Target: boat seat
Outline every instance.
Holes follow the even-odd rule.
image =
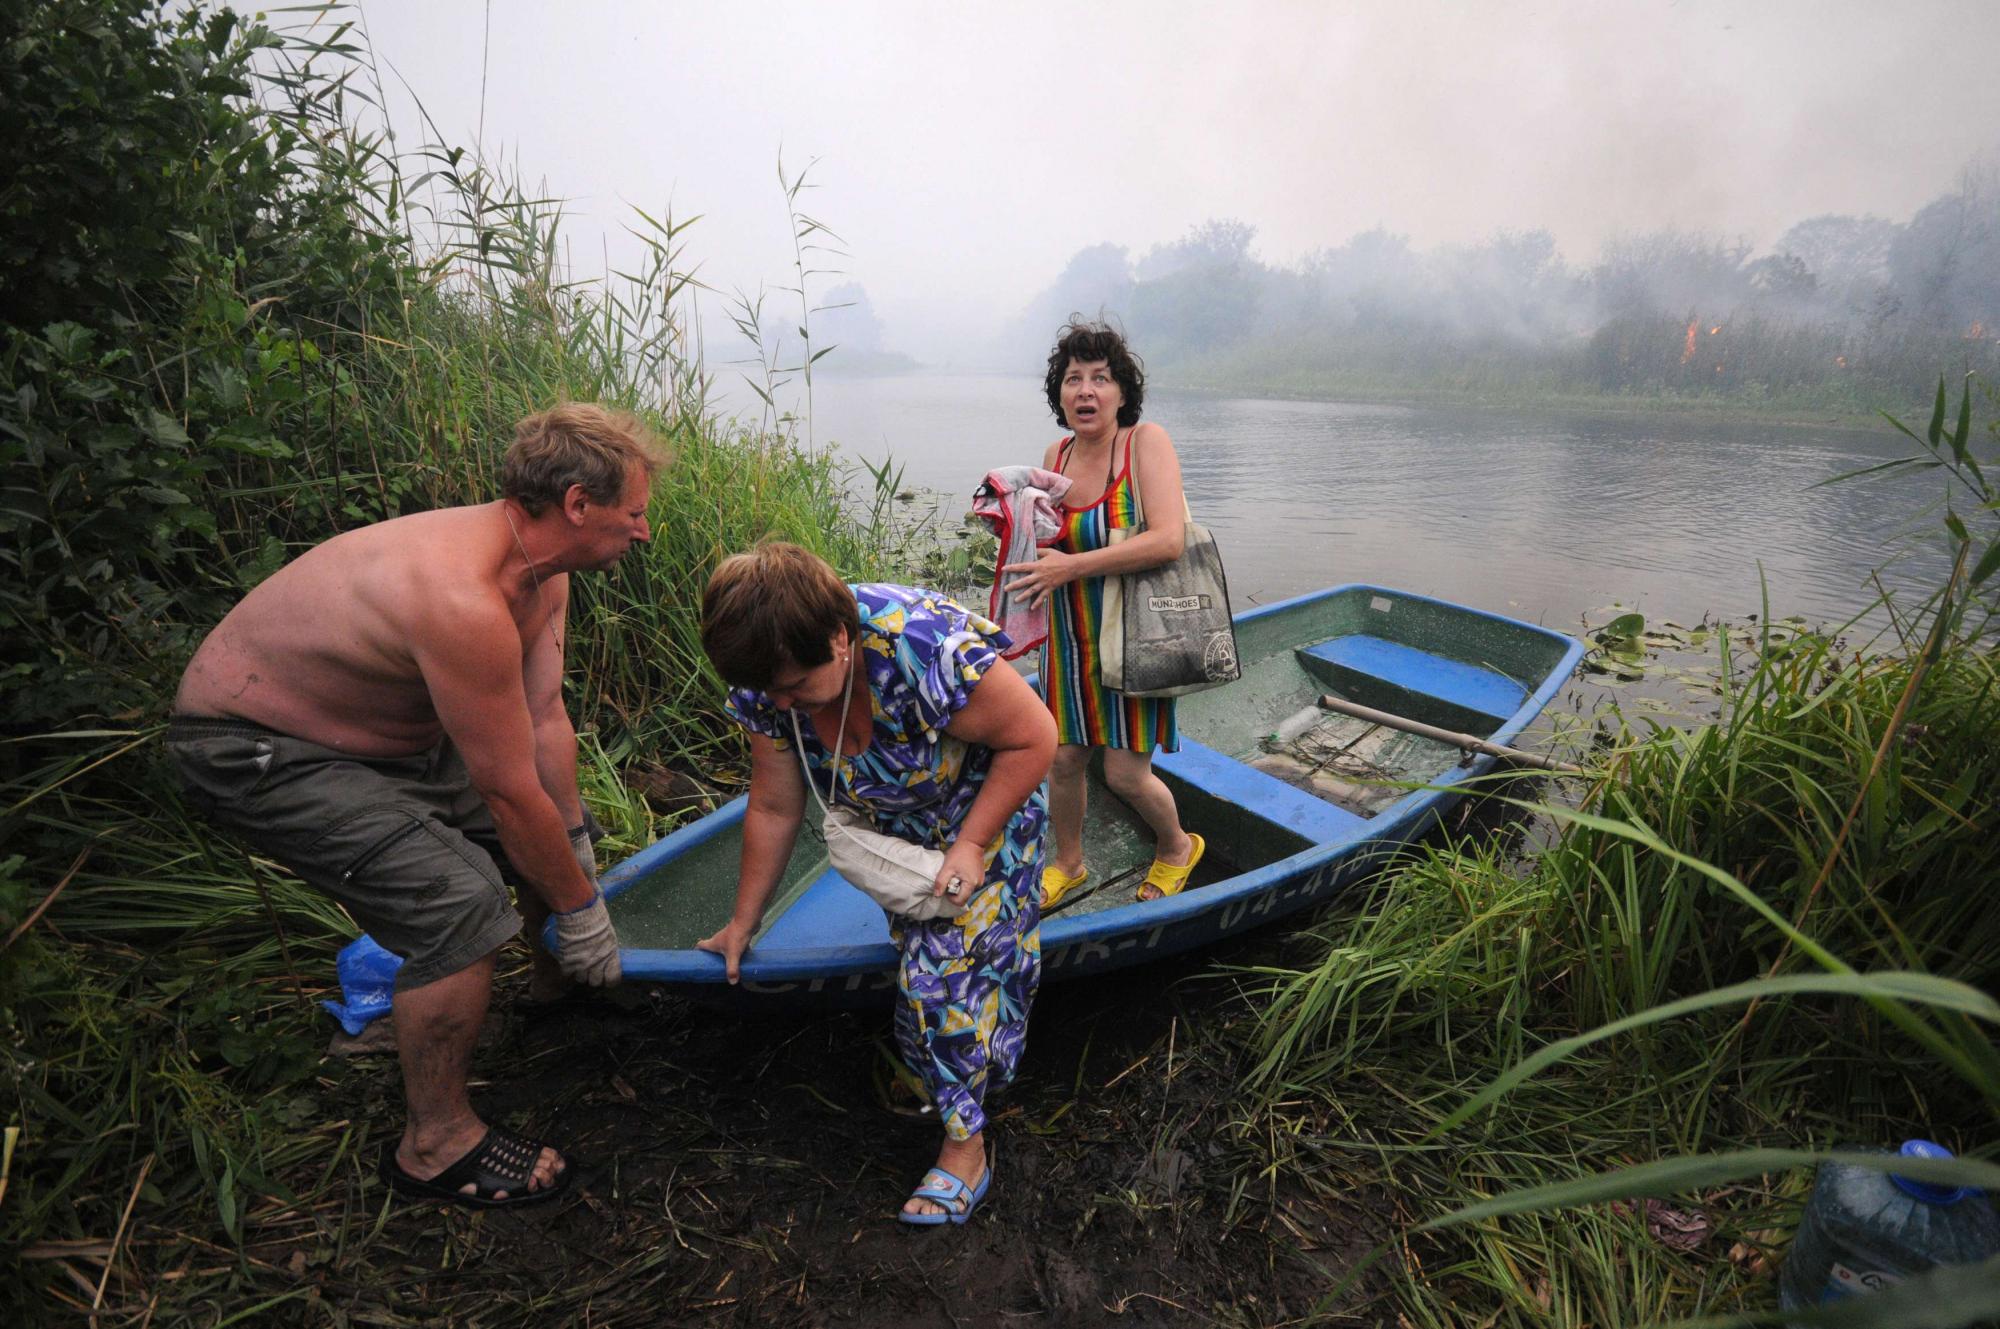
[[[1183,737],[1179,752],[1157,754],[1155,769],[1222,802],[1241,807],[1255,817],[1278,825],[1316,844],[1358,837],[1366,833],[1367,820],[1272,776],[1246,765],[1211,748]]]
[[[1342,636],[1297,651],[1299,655],[1373,678],[1404,690],[1443,700],[1455,706],[1495,718],[1513,716],[1527,696],[1526,688],[1497,671],[1458,661],[1368,635]]]

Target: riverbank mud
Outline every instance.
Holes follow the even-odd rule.
[[[356,1175],[348,1203],[379,1214],[379,1230],[350,1255],[258,1252],[313,1286],[307,1298],[357,1324],[422,1322],[771,1325],[1278,1324],[1306,1314],[1390,1230],[1386,1198],[1361,1186],[1329,1205],[1323,1188],[1255,1175],[1256,1144],[1237,1129],[1245,1114],[1220,1033],[1248,1014],[1234,983],[1195,958],[1043,992],[1019,1083],[992,1102],[995,1179],[987,1200],[965,1227],[913,1229],[893,1216],[935,1155],[936,1124],[891,1110],[887,1011],[744,1018],[654,994],[620,1006],[594,1001],[530,1019],[517,1013],[475,1062],[475,1101],[494,1118],[544,1134],[579,1161],[580,1185],[554,1207],[486,1214],[391,1200],[371,1173]],[[363,1159],[390,1139],[400,1114],[397,1072],[386,1055],[329,1063],[328,1105],[371,1125]],[[1335,1303],[1364,1325],[1389,1315],[1373,1273]],[[524,989],[517,975],[496,996],[509,1003]]]

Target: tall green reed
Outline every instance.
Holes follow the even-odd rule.
[[[337,5],[314,9],[288,34],[134,0],[65,0],[42,17],[65,74],[111,56],[149,74],[128,87],[102,71],[80,73],[131,102],[102,120],[106,136],[153,116],[167,160],[200,160],[220,142],[242,156],[238,176],[161,199],[105,277],[103,305],[71,304],[62,328],[8,326],[0,446],[40,448],[33,485],[7,487],[0,514],[41,559],[0,605],[25,635],[9,644],[10,727],[0,752],[0,1097],[21,1135],[9,1167],[0,1241],[17,1253],[36,1241],[106,1239],[129,1203],[152,1261],[212,1243],[250,1244],[279,1224],[347,1227],[323,1208],[355,1163],[365,1127],[320,1128],[313,1072],[324,1030],[312,1008],[353,925],[322,898],[184,814],[156,743],[176,678],[192,644],[244,591],[300,550],[361,522],[495,496],[498,459],[516,420],[561,399],[608,401],[640,412],[677,454],[652,497],[653,542],[612,575],[576,579],[568,703],[582,733],[585,790],[628,846],[658,834],[659,819],[620,777],[629,764],[666,762],[712,774],[741,760],[695,632],[700,588],[718,559],[771,533],[805,542],[857,577],[878,573],[879,547],[838,455],[718,416],[689,322],[688,219],[634,214],[643,256],[631,271],[581,277],[561,262],[562,211],[456,149],[427,148],[413,170],[390,153],[387,132],[354,127],[370,103],[361,52]],[[69,1295],[61,1254],[13,1269],[13,1294],[47,1299]],[[154,98],[184,76],[200,115],[162,113]],[[63,484],[119,500],[101,512],[63,499]]]
[[[1811,1160],[1829,1144],[1928,1133],[1983,1156],[2000,1106],[1993,991],[2000,974],[2000,919],[1982,887],[2000,876],[2000,691],[1982,614],[1966,611],[1964,555],[1953,580],[1881,655],[1859,654],[1833,634],[1766,635],[1750,653],[1725,653],[1719,717],[1695,730],[1617,729],[1577,808],[1541,805],[1563,828],[1533,864],[1514,864],[1495,846],[1458,845],[1424,851],[1382,881],[1358,913],[1320,925],[1321,951],[1302,967],[1261,970],[1259,1034],[1251,1049],[1251,1112],[1311,1176],[1316,1156],[1370,1154],[1411,1206],[1398,1300],[1412,1323],[1641,1324],[1769,1306],[1771,1294],[1719,1253],[1739,1241],[1747,1265],[1780,1249]],[[1673,1251],[1649,1236],[1638,1196],[1689,1193],[1720,1234],[1701,1258]],[[1958,1321],[1977,1317],[1982,1300],[1967,1293]],[[1911,1312],[1885,1302],[1878,1324]]]

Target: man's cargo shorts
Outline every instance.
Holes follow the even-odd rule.
[[[503,880],[523,887],[504,858],[490,813],[472,784],[465,764],[448,740],[418,755],[389,758],[357,757],[294,738],[246,721],[181,716],[171,719],[166,741],[193,804],[202,814],[339,902],[380,945],[405,959],[396,979],[397,991],[420,987],[459,971],[500,947],[522,927]]]

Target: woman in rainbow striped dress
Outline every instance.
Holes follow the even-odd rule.
[[[1040,669],[1043,695],[1056,719],[1058,748],[1049,780],[1054,848],[1043,875],[1043,909],[1048,912],[1088,877],[1082,838],[1085,810],[1085,772],[1092,748],[1104,748],[1104,781],[1148,823],[1156,838],[1155,858],[1137,894],[1142,901],[1179,893],[1206,847],[1201,836],[1183,830],[1172,793],[1151,769],[1154,749],[1178,750],[1174,699],[1130,698],[1101,686],[1097,657],[1105,577],[1169,563],[1183,552],[1185,510],[1179,461],[1168,433],[1155,423],[1139,423],[1144,392],[1144,370],[1119,333],[1103,324],[1073,323],[1063,328],[1048,360],[1045,386],[1050,409],[1074,433],[1049,447],[1043,466],[1071,477],[1062,535],[1032,563],[1009,564],[1010,589],[1050,608],[1049,636]],[[1112,544],[1111,532],[1138,527],[1140,510],[1148,515],[1143,531]]]

